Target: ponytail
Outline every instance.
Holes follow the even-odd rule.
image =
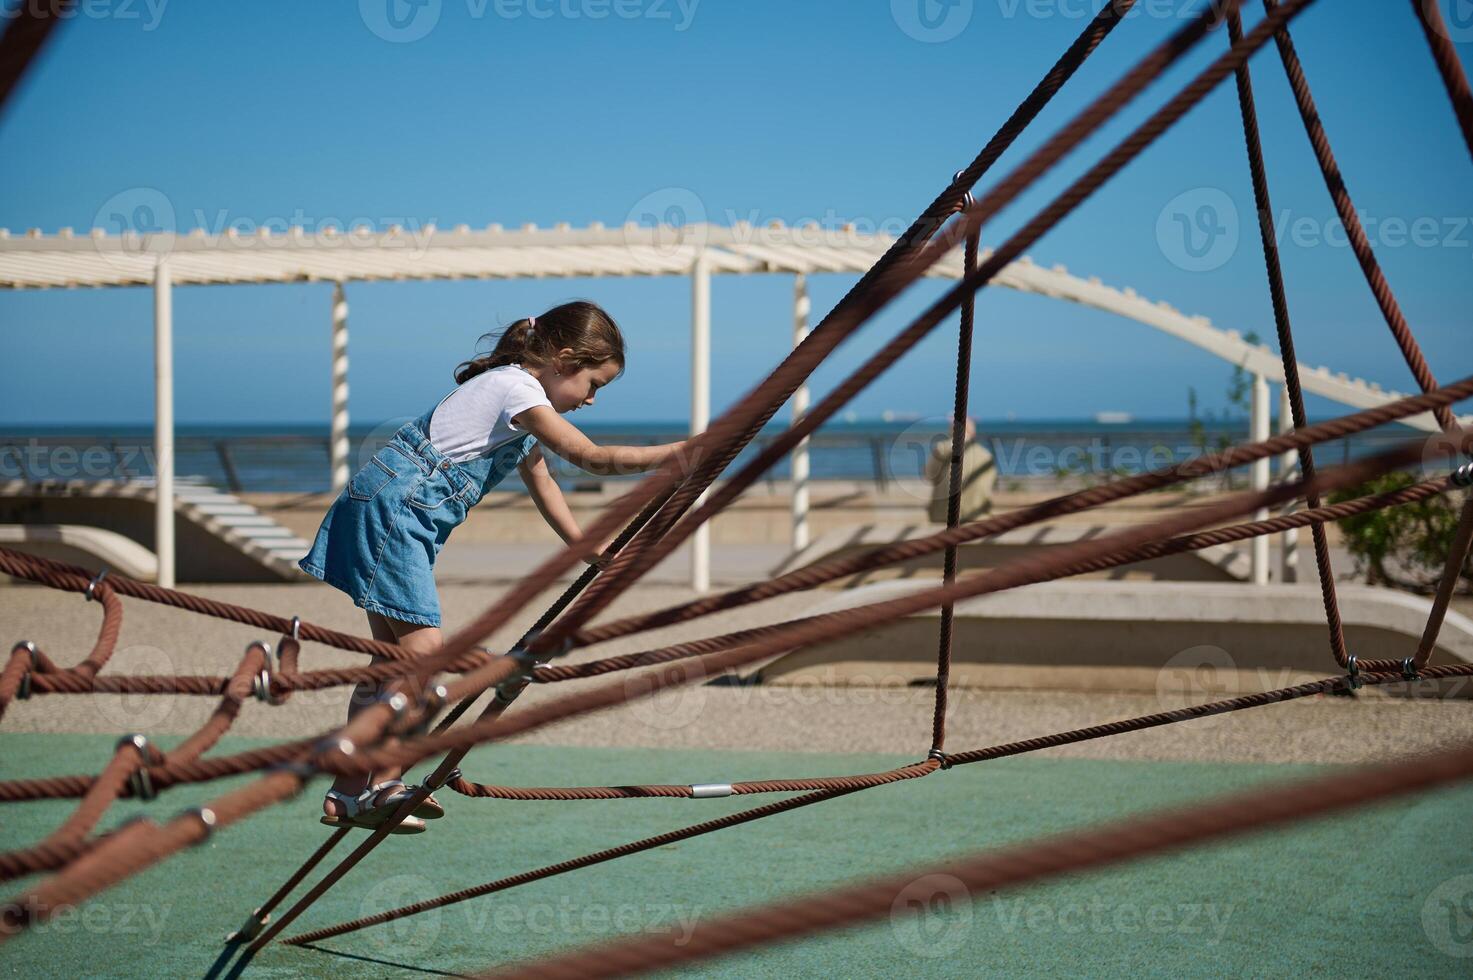
[[[487,334],[481,338],[482,343],[495,338],[495,344],[490,352],[458,365],[453,376],[459,385],[493,368],[522,364],[541,366],[549,365],[563,349],[572,351],[570,367],[580,368],[615,361],[622,373],[624,365],[624,342],[618,327],[610,316],[597,305],[586,302],[572,302],[555,307],[540,316],[517,320],[499,335]]]

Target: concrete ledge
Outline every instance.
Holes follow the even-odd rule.
[[[1184,685],[1205,696],[1188,698],[1185,704],[1208,699],[1218,690],[1232,694],[1283,687],[1340,673],[1330,654],[1321,596],[1317,585],[1259,586],[1231,583],[1148,583],[1068,580],[971,598],[957,604],[951,680],[959,686],[1137,691]],[[752,672],[763,683],[925,684],[934,679],[939,609],[867,629],[864,634],[783,654]],[[1347,644],[1360,659],[1401,659],[1416,651],[1430,608],[1430,600],[1385,589],[1342,585],[1338,591]],[[1432,664],[1473,662],[1473,619],[1450,610],[1432,657]],[[857,588],[815,606],[816,614],[868,604],[932,587],[935,583],[893,581]],[[1473,698],[1473,685],[1457,679],[1420,689]]]
[[[74,564],[96,573],[106,567],[134,580],[151,582],[157,579],[157,559],[154,553],[121,534],[100,528],[77,525],[0,525],[0,544],[24,553]]]
[[[1080,577],[1092,579],[1204,582],[1246,581],[1251,573],[1248,553],[1228,545],[1215,545],[1197,551],[1162,557]],[[958,548],[958,568],[963,573],[1001,565],[1055,545],[1106,536],[1119,528],[1102,524],[1049,524],[1016,529],[985,539],[965,543]],[[824,534],[807,547],[790,555],[772,574],[781,575],[825,560],[929,536],[943,529],[940,525],[897,525],[875,524]],[[827,588],[851,588],[856,585],[899,578],[941,577],[943,552],[936,552],[916,559],[829,582]]]

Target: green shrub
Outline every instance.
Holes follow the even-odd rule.
[[[1382,509],[1338,521],[1348,549],[1357,560],[1357,573],[1364,573],[1367,584],[1388,586],[1425,594],[1435,591],[1444,568],[1461,513],[1461,494],[1440,494],[1420,501]],[[1414,474],[1393,471],[1356,488],[1331,494],[1330,502],[1337,503],[1363,496],[1399,490],[1419,482]],[[1473,589],[1473,555],[1461,568],[1460,585],[1464,591]]]

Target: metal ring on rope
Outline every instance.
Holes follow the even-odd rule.
[[[12,650],[12,655],[23,648],[28,652],[30,662],[26,670],[22,675],[15,697],[18,700],[28,700],[32,695],[32,675],[39,669],[39,654],[36,644],[32,641],[20,641]]]
[[[93,601],[95,598],[95,591],[97,586],[102,583],[109,571],[107,567],[103,567],[91,580],[85,590],[84,594],[87,601]]]

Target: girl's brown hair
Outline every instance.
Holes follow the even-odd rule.
[[[535,317],[516,321],[499,334],[485,334],[480,342],[496,341],[490,353],[459,364],[455,371],[455,381],[460,385],[492,368],[515,364],[549,365],[563,349],[571,349],[571,366],[581,369],[614,360],[622,373],[625,362],[624,342],[618,326],[606,312],[594,303],[576,301],[557,306]]]

